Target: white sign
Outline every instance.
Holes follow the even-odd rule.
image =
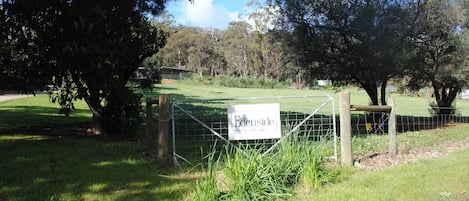
[[[281,138],[280,106],[277,102],[273,104],[261,104],[239,105],[232,105],[228,107],[228,136],[229,140],[242,140],[265,139]]]

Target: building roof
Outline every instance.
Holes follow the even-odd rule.
[[[163,70],[178,71],[189,72],[193,72],[192,70],[184,69],[185,68],[170,67],[162,66],[164,67],[160,67],[159,69],[160,71]]]

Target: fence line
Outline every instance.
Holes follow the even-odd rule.
[[[329,144],[334,146],[333,158],[337,159],[335,116],[334,99],[329,96],[326,95],[322,96],[288,96],[266,97],[213,99],[205,100],[183,100],[175,101],[172,105],[172,145],[174,161],[182,160],[187,162],[191,159],[199,160],[209,152],[213,150],[212,146],[216,145],[215,150],[220,151],[225,144],[231,144],[236,147],[239,144],[247,145],[262,149],[266,153],[271,151],[285,138],[275,139],[241,140],[233,141],[228,141],[228,106],[232,105],[255,104],[278,103],[280,107],[280,119],[282,127],[282,137],[292,136],[294,132],[295,137],[319,143],[333,142]]]
[[[402,115],[396,115],[396,128],[398,133],[402,133],[414,131],[433,129],[445,127],[453,124],[462,123],[469,123],[469,117],[465,116],[449,115],[445,115],[431,116],[433,117]],[[378,134],[386,134],[388,128],[387,121],[389,117],[387,113],[375,112],[366,113],[364,112],[353,112],[352,115],[352,131],[353,135]]]

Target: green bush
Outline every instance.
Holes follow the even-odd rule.
[[[274,79],[262,77],[246,76],[236,77],[225,75],[220,75],[213,77],[196,75],[191,78],[191,80],[201,84],[212,85],[217,85],[229,87],[244,88],[263,88],[267,89],[280,88],[286,88],[292,85],[291,80],[283,81],[279,81]]]
[[[284,198],[290,195],[289,189],[285,182],[287,177],[290,175],[288,170],[282,169],[287,167],[285,161],[276,161],[273,155],[264,156],[258,151],[247,147],[234,153],[233,156],[227,153],[224,170],[226,178],[227,185],[229,189],[223,193],[221,198],[224,200],[277,200],[280,198]]]
[[[298,140],[297,136],[292,136],[281,143],[274,152],[265,154],[251,146],[241,145],[239,149],[231,147],[226,147],[224,154],[222,158],[223,166],[219,166],[220,160],[213,161],[209,160],[208,167],[206,171],[206,178],[197,182],[196,190],[194,193],[194,200],[283,200],[292,195],[292,190],[293,186],[301,181],[308,187],[315,189],[325,184],[332,183],[340,179],[345,175],[343,170],[339,169],[332,170],[325,168],[321,148],[317,146],[313,146],[313,142]],[[214,167],[220,167],[224,183],[216,183]],[[220,191],[219,185],[226,187]],[[263,147],[259,145],[254,147]]]

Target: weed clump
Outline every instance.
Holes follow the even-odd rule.
[[[341,171],[331,171],[324,167],[325,160],[322,156],[322,151],[320,147],[314,146],[312,142],[298,140],[298,138],[291,137],[280,144],[275,151],[264,154],[261,150],[252,148],[252,146],[226,147],[223,155],[217,160],[207,163],[209,168],[205,170],[206,176],[203,180],[197,182],[196,192],[194,193],[193,200],[285,200],[292,195],[293,186],[301,182],[305,186],[314,190],[325,184],[334,182],[341,175]],[[216,179],[220,174],[223,179]]]

